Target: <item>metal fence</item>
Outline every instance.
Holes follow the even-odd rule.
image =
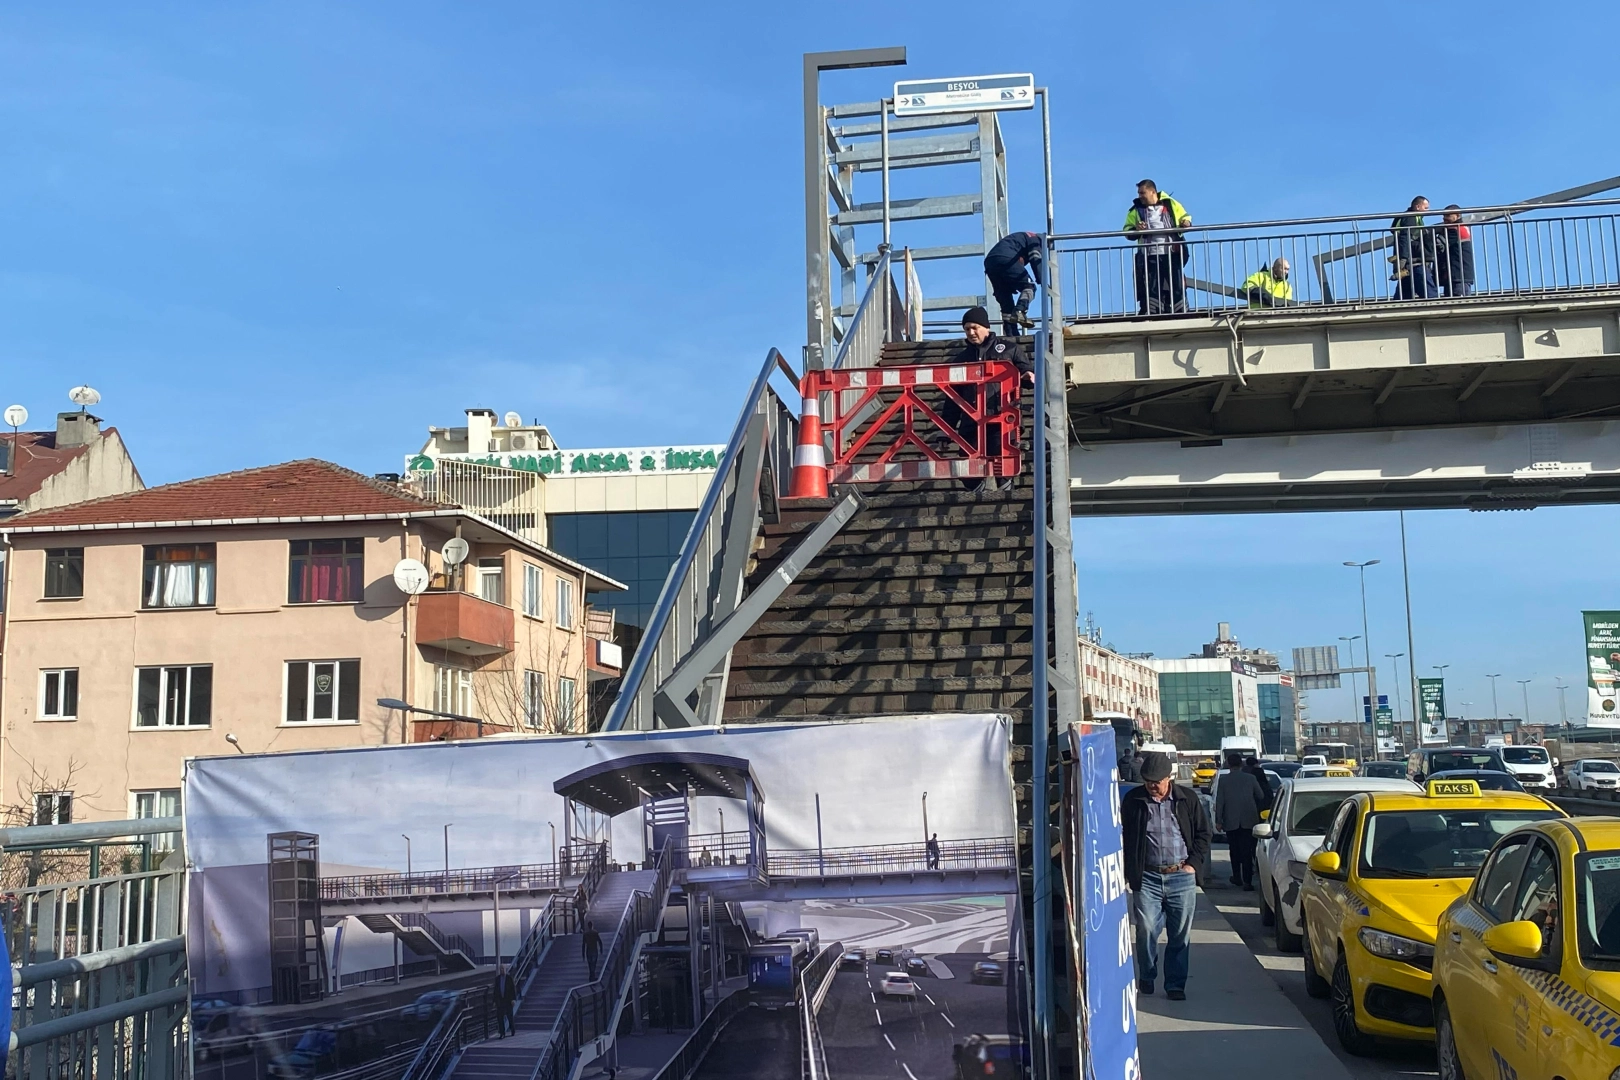
[[[1012,871],[1016,864],[1016,847],[1014,837],[940,841],[937,860],[929,854],[925,843],[772,851],[767,858],[771,877],[796,877],[907,872],[984,870],[989,871]]]
[[[842,941],[827,945],[799,974],[799,995],[801,1019],[801,1080],[825,1080],[829,1076],[825,1050],[819,1027],[818,1016],[821,1005],[829,991],[839,963],[844,953]]]
[[[1426,211],[1419,226],[1405,212],[1191,227],[1172,233],[1088,233],[1054,237],[1067,274],[1064,321],[1226,313],[1244,309],[1355,308],[1401,302],[1469,302],[1620,290],[1620,199],[1583,202],[1467,208],[1456,223],[1445,222],[1443,210]],[[1245,282],[1280,259],[1289,263],[1288,298],[1272,307],[1252,303]]]
[[[699,1024],[671,1058],[650,1080],[688,1080],[695,1074],[724,1026],[740,1012],[754,1004],[752,994],[747,991],[736,991],[726,996]]]
[[[409,483],[422,497],[463,507],[535,543],[544,543],[546,538],[541,489],[543,478],[538,471],[523,470],[458,459],[433,459],[432,466],[425,470],[414,470],[407,474]]]

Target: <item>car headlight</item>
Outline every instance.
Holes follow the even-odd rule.
[[[1408,961],[1424,957],[1433,957],[1435,949],[1432,945],[1404,937],[1364,927],[1358,931],[1359,940],[1368,951],[1376,955],[1395,960]]]
[[[1288,863],[1288,871],[1290,875],[1294,880],[1303,882],[1308,868],[1307,863],[1302,861],[1290,860]]]

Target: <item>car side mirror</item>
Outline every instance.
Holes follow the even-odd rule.
[[[1274,830],[1272,825],[1265,823],[1261,823],[1253,827],[1251,831],[1254,838],[1259,839],[1268,839],[1274,836]]]
[[[1339,874],[1342,865],[1340,856],[1338,852],[1322,851],[1311,855],[1307,864],[1310,870],[1322,876],[1334,876]]]
[[[1495,925],[1487,929],[1482,936],[1482,941],[1486,948],[1499,958],[1512,962],[1540,959],[1544,939],[1539,925],[1530,921],[1514,921]]]

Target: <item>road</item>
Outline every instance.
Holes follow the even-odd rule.
[[[1304,988],[1302,955],[1277,952],[1272,929],[1260,925],[1257,894],[1224,887],[1231,873],[1226,849],[1222,844],[1212,852],[1211,886],[1206,893],[1284,993],[1329,1048],[1339,1057],[1355,1080],[1391,1080],[1397,1078],[1438,1076],[1433,1048],[1391,1043],[1375,1057],[1361,1058],[1344,1053],[1333,1031],[1330,1001],[1310,998]],[[1190,994],[1196,989],[1198,957],[1195,946],[1188,986]]]
[[[799,1013],[792,1007],[771,1011],[755,1006],[745,1009],[726,1025],[694,1075],[695,1080],[799,1080],[801,1073]]]

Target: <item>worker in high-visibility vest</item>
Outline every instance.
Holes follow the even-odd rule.
[[[1278,258],[1269,267],[1251,274],[1243,283],[1242,287],[1250,308],[1291,306],[1292,302],[1292,289],[1288,282],[1291,266],[1285,258]]]

